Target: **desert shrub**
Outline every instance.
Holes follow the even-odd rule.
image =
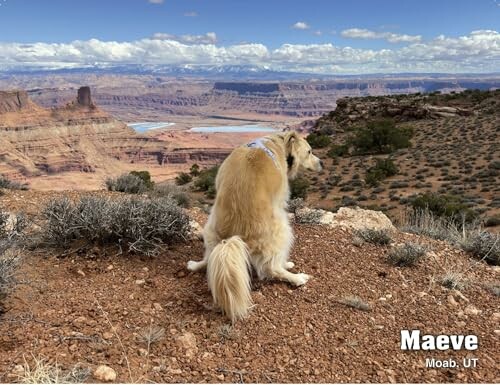
[[[330,136],[316,133],[310,133],[306,138],[307,141],[312,148],[323,148],[328,146],[331,142],[331,138]]]
[[[16,282],[15,275],[14,275],[20,259],[20,254],[18,244],[22,237],[27,224],[25,217],[22,215],[17,215],[12,217],[0,209],[0,314],[2,311],[2,303],[5,298]]]
[[[138,177],[143,181],[145,186],[148,190],[153,188],[154,187],[154,183],[151,179],[151,176],[149,171],[132,171],[131,170],[130,175],[134,175]]]
[[[387,245],[391,243],[392,237],[389,231],[384,229],[377,230],[373,229],[366,228],[366,229],[357,230],[355,233],[358,237],[362,239],[366,242],[378,245]]]
[[[198,176],[200,173],[200,169],[199,165],[195,163],[190,168],[190,175],[194,177]]]
[[[298,198],[306,199],[309,186],[310,186],[309,182],[305,177],[299,176],[293,180],[289,182],[290,191],[290,195],[291,199]]]
[[[140,194],[146,192],[148,188],[146,184],[142,178],[136,175],[130,173],[128,174],[123,174],[116,178],[110,178],[106,179],[105,183],[108,191],[113,191],[126,193],[131,194]]]
[[[470,253],[475,257],[481,260],[484,260],[488,263],[494,265],[500,265],[500,235],[484,231],[478,230],[461,239],[461,246],[464,250]]]
[[[189,196],[187,192],[181,187],[174,184],[166,183],[156,184],[152,190],[148,192],[148,196],[155,198],[161,198],[159,197],[167,198],[171,198],[175,200],[179,206],[186,208],[190,206],[191,201]]]
[[[201,171],[199,175],[194,182],[194,188],[198,191],[203,191],[208,198],[214,198],[216,193],[215,184],[216,177],[219,167],[218,165],[209,168]]]
[[[494,215],[496,216],[492,216],[486,219],[485,224],[486,227],[491,227],[500,225],[500,215]]]
[[[323,214],[321,210],[311,209],[306,209],[304,210],[300,210],[295,213],[295,220],[297,223],[306,224],[316,224],[320,223],[321,217],[322,219]]]
[[[288,211],[291,213],[296,213],[296,211],[303,208],[305,204],[303,198],[293,198],[295,199],[290,199],[288,203]]]
[[[0,176],[0,189],[22,190],[28,190],[28,186],[26,184],[22,184],[18,182],[12,181],[5,177],[1,175]]]
[[[328,151],[326,155],[332,158],[338,157],[342,157],[348,155],[349,155],[349,147],[346,143],[341,145],[332,145]]]
[[[398,149],[410,147],[410,140],[413,134],[412,130],[408,128],[404,128],[396,127],[394,121],[389,119],[385,119],[381,120],[376,120],[368,122],[366,126],[358,129],[350,139],[350,143],[354,146],[356,153],[361,154],[385,154],[390,153]]]
[[[184,185],[192,181],[192,175],[189,174],[184,172],[182,172],[178,174],[175,179],[176,184],[180,186],[183,185]],[[199,176],[199,173],[198,174]]]
[[[189,218],[172,198],[159,198],[141,199],[128,197],[115,199],[99,197],[85,197],[74,203],[66,198],[61,198],[50,201],[42,211],[44,222],[42,226],[42,239],[46,245],[59,247],[68,246],[75,240],[84,240],[91,244],[97,244],[101,245],[112,244],[126,247],[128,251],[149,255],[156,254],[163,246],[184,240],[189,230]]]
[[[416,264],[426,253],[426,249],[424,246],[411,242],[407,242],[402,245],[394,248],[387,254],[387,258],[388,262],[396,266],[412,266]]]
[[[477,215],[473,210],[469,209],[460,197],[453,195],[430,193],[425,193],[419,195],[412,200],[412,206],[414,210],[428,210],[435,216],[447,218],[458,223],[464,221],[470,223],[476,219]]]
[[[392,176],[397,174],[398,170],[397,166],[395,164],[392,159],[388,158],[384,159],[377,159],[376,163],[373,167],[369,168],[365,177],[365,182],[368,186],[375,187],[379,186],[379,182],[387,177]]]

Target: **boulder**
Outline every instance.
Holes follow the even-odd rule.
[[[347,229],[359,230],[368,228],[375,230],[381,230],[396,231],[396,229],[388,217],[380,211],[367,210],[356,207],[357,208],[342,207],[335,213],[319,209],[304,208],[297,210],[296,215],[298,219],[305,217],[316,218],[315,222],[319,224],[327,225],[331,227],[341,227]]]

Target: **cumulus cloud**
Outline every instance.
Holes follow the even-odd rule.
[[[148,0],[149,3],[154,4],[163,4],[164,2],[164,0]]]
[[[176,35],[165,33],[155,33],[152,38],[156,40],[169,40],[176,41],[188,44],[215,44],[217,41],[217,36],[215,32],[209,32],[204,35],[188,35],[190,34],[182,35]]]
[[[310,28],[310,27],[307,23],[302,21],[298,21],[291,27],[294,29],[301,30],[305,30]]]
[[[93,40],[79,40],[68,43],[30,43],[0,42],[0,70],[30,68],[42,68],[47,69],[121,65],[132,64],[178,66],[198,66],[247,65],[263,67],[275,70],[296,71],[323,74],[345,73],[408,72],[498,72],[500,65],[500,32],[492,30],[478,30],[464,36],[454,37],[440,36],[428,41],[408,42],[405,46],[395,49],[365,49],[339,46],[332,44],[285,44],[273,49],[259,43],[243,43],[231,45],[216,45],[217,37],[215,33],[209,33],[202,35],[175,35],[159,33],[150,38],[126,42]]]
[[[191,12],[186,12],[185,11],[184,16],[189,17],[197,17],[198,15],[198,13],[194,11],[189,11]]]
[[[354,28],[342,30],[341,36],[346,38],[363,39],[382,39],[386,40],[391,43],[402,43],[400,42],[413,43],[420,42],[422,38],[421,35],[415,35],[399,34],[388,32],[379,32],[373,31],[366,29]]]

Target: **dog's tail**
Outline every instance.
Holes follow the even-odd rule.
[[[238,236],[234,236],[226,240],[224,240],[215,247],[208,258],[207,271],[208,284],[212,294],[214,302],[233,322],[238,319],[245,317],[252,305],[249,270],[250,266],[248,248],[244,241]]]

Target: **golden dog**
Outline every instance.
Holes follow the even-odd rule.
[[[321,171],[322,163],[319,158],[313,155],[309,144],[294,132],[270,135],[235,149],[223,162],[216,177],[216,199],[203,232],[205,248],[204,260],[198,262],[188,261],[188,270],[199,271],[207,269],[208,284],[215,303],[233,322],[247,315],[249,309],[252,305],[249,269],[252,265],[260,279],[272,278],[289,282],[297,286],[304,285],[310,277],[306,274],[288,272],[295,264],[287,259],[293,242],[293,235],[286,210],[290,192],[288,180],[294,178],[300,168]]]

